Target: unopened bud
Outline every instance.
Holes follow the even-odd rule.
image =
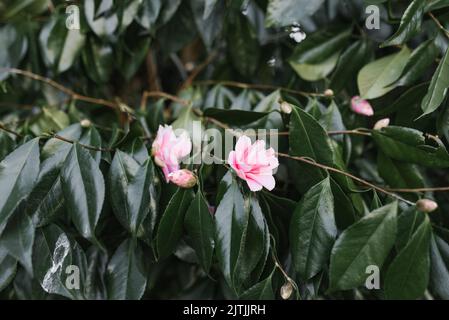
[[[182,169],[173,172],[168,175],[168,177],[169,181],[182,188],[191,188],[197,184],[197,180],[198,180],[194,173],[186,169]]]
[[[286,282],[281,288],[280,290],[280,294],[282,298],[282,299],[287,300],[289,299],[293,291],[293,287],[291,283],[290,282]]]
[[[324,95],[327,97],[333,97],[334,95],[334,91],[331,89],[327,89],[324,91]]]
[[[368,101],[359,97],[360,96],[354,96],[351,100],[351,107],[352,111],[360,115],[368,116],[372,116],[374,115],[374,111],[372,107]]]
[[[88,119],[82,119],[80,123],[82,127],[87,128],[91,126],[92,124],[90,120]]]
[[[437,209],[438,208],[438,204],[435,201],[427,199],[421,199],[416,202],[416,207],[418,210],[422,212],[429,213]]]
[[[280,107],[282,112],[286,114],[290,114],[292,112],[292,108],[291,104],[285,101],[282,101]]]
[[[389,118],[386,118],[382,119],[376,122],[373,128],[375,130],[381,130],[383,128],[387,127],[389,125],[390,121],[390,119]]]

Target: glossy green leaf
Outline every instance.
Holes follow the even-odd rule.
[[[428,283],[430,263],[429,256],[429,251],[431,232],[430,220],[426,218],[413,235],[406,246],[401,250],[390,265],[386,274],[385,283],[385,294],[387,299],[417,299],[423,296]]]
[[[313,117],[304,111],[298,108],[294,108],[290,120],[289,140],[290,144],[290,155],[310,158],[320,163],[328,165],[333,165],[332,150],[328,144],[326,131],[323,128]],[[298,172],[298,176],[296,179],[301,190],[307,190],[314,185],[325,178],[326,174],[320,169],[299,162],[295,162],[296,170],[292,170],[293,173]]]
[[[48,293],[60,295],[72,299],[84,299],[84,273],[86,266],[86,258],[80,246],[67,235],[62,229],[53,224],[42,228],[37,229],[33,252],[33,262],[34,274],[40,283],[43,290]],[[67,268],[72,265],[77,266],[79,271],[79,287],[73,286],[73,283],[69,276],[75,274]]]
[[[145,290],[147,282],[147,271],[145,266],[144,253],[140,245],[136,239],[127,239],[118,247],[108,264],[106,277],[108,294],[108,299],[115,300],[137,300],[141,298]]]
[[[405,45],[400,52],[392,54],[374,61],[366,65],[359,71],[357,80],[360,96],[365,99],[374,99],[383,96],[394,88],[391,84],[401,76],[410,56],[410,50]]]
[[[320,7],[323,4],[324,0],[309,1],[305,0],[270,0],[268,4],[267,13],[265,23],[267,27],[274,27],[272,26],[280,27],[287,26],[301,21],[305,18],[313,15]]]
[[[103,205],[105,193],[104,179],[98,165],[87,150],[82,147],[77,143],[74,143],[61,170],[61,180],[62,188],[68,211],[77,229],[82,236],[92,241],[96,241],[95,234],[95,230]]]
[[[310,35],[306,39],[296,46],[291,57],[289,58],[289,62],[298,65],[305,64],[312,65],[320,63],[335,55],[335,53],[343,49],[351,34],[351,30],[345,27],[341,27],[337,26],[319,31]]]
[[[261,119],[268,116],[270,114],[267,112],[260,112],[240,110],[226,110],[215,108],[209,108],[205,110],[204,115],[231,125],[238,126],[249,124],[253,122]]]
[[[335,93],[341,91],[344,87],[348,85],[348,81],[354,80],[354,77],[367,61],[369,61],[372,55],[372,46],[369,41],[365,40],[361,40],[356,42],[355,42],[342,52],[334,72],[333,73],[331,78],[329,87],[333,89]]]
[[[32,275],[33,271],[32,264],[32,249],[34,241],[35,227],[32,221],[26,213],[20,212],[12,216],[8,222],[0,238],[0,248],[6,250],[10,256],[14,257],[17,260],[26,268],[27,272]]]
[[[416,82],[428,69],[434,62],[437,56],[438,52],[433,40],[429,40],[423,43],[414,50],[411,54],[409,60],[404,68],[403,72],[399,79],[394,84],[398,86],[403,86],[410,85]]]
[[[39,171],[39,139],[36,138],[19,147],[6,157],[0,164],[0,194],[2,195],[0,198],[0,225],[5,224],[8,219],[21,202],[26,199],[29,194],[32,190],[36,181]]]
[[[449,155],[443,143],[438,138],[433,137],[429,144],[426,144],[426,140],[422,132],[410,128],[391,126],[385,128],[381,131],[373,130],[372,137],[380,149],[390,158],[404,162],[417,164],[428,167],[441,168],[445,168],[449,166]]]
[[[379,174],[391,187],[396,188],[420,188],[424,187],[423,178],[417,167],[413,164],[396,161],[391,159],[387,156],[381,151],[378,151],[378,158],[377,162]]]
[[[273,288],[273,280],[274,270],[267,278],[256,284],[244,292],[239,296],[239,299],[244,300],[274,300],[275,296]]]
[[[154,168],[151,160],[149,159],[141,166],[129,155],[119,150],[117,150],[110,168],[109,175],[109,191],[111,195],[112,206],[115,214],[120,223],[128,230],[135,235],[148,214],[152,215],[154,221],[156,213],[155,211],[156,205],[154,180],[155,178]]]
[[[75,29],[71,30],[66,27],[65,21],[65,16],[61,16],[50,20],[41,31],[39,38],[44,59],[47,65],[53,67],[59,74],[69,69],[73,64],[84,45],[85,39],[85,35],[78,30]]]
[[[363,284],[367,276],[366,272],[366,268],[371,265],[382,266],[387,256],[394,244],[397,230],[397,223],[396,219],[397,209],[397,203],[392,203],[373,211],[345,230],[338,238],[332,250],[330,264],[330,290],[346,290],[355,288]]]
[[[187,212],[185,218],[184,223],[187,234],[191,237],[192,245],[202,266],[207,273],[210,269],[214,248],[214,222],[207,203],[201,191],[198,191]]]
[[[290,227],[290,239],[293,264],[301,279],[308,280],[317,274],[324,266],[328,260],[337,231],[334,215],[334,206],[329,177],[324,180],[310,189],[304,196],[296,208],[291,220]]]
[[[157,252],[160,259],[167,257],[174,251],[182,235],[184,218],[187,211],[194,197],[194,195],[191,189],[185,189],[179,188],[173,196],[166,208],[162,216],[157,230],[156,243]]]
[[[13,280],[16,273],[17,267],[17,260],[7,254],[6,251],[0,251],[0,292]]]
[[[426,95],[422,101],[421,107],[424,113],[422,114],[425,115],[431,113],[437,109],[442,103],[447,93],[449,86],[449,50],[446,50],[446,53],[439,63],[438,67],[433,75],[428,91]]]
[[[42,156],[43,160],[40,166],[39,174],[34,188],[27,200],[27,212],[33,219],[37,226],[43,226],[53,221],[64,209],[64,200],[60,178],[60,171],[71,148],[71,144],[54,138],[47,141],[42,150]],[[56,134],[67,139],[76,140],[80,138],[82,131],[80,124],[74,124]]]
[[[419,0],[413,0],[410,4],[405,11],[403,15],[398,29],[395,34],[383,43],[382,46],[386,46],[399,45],[403,44],[410,39],[416,35],[420,30],[423,18],[426,2]]]
[[[266,233],[266,223],[257,200],[252,196],[247,197],[243,195],[238,186],[237,182],[233,181],[227,187],[222,199],[220,201],[215,214],[215,234],[216,252],[220,267],[229,286],[237,293],[241,291],[243,282],[249,279],[251,272],[255,269],[264,253],[265,243],[268,236]]]
[[[445,299],[449,299],[449,245],[442,239],[436,235],[431,235],[430,250],[430,284],[434,291],[438,294],[440,298]]]

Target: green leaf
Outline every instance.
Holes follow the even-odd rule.
[[[350,45],[348,48],[343,51],[338,61],[338,63],[332,75],[330,82],[329,87],[333,89],[336,94],[344,88],[344,87],[348,85],[348,82],[353,81],[355,75],[363,66],[365,62],[370,60],[373,54],[373,50],[372,45],[369,41],[365,40],[359,40]]]
[[[240,110],[227,110],[215,108],[209,108],[204,111],[204,115],[211,118],[216,119],[225,123],[236,126],[240,126],[248,124],[261,119],[269,115],[269,112],[260,112]]]
[[[108,294],[108,299],[113,300],[137,300],[141,298],[145,290],[147,282],[147,271],[145,266],[144,253],[136,239],[127,239],[118,247],[108,264],[106,277]]]
[[[34,135],[38,136],[44,133],[49,133],[61,130],[65,128],[70,124],[70,120],[68,116],[65,112],[52,108],[47,108],[43,107],[42,112],[30,126],[30,130],[32,131]]]
[[[431,232],[431,225],[427,216],[413,235],[406,246],[400,251],[391,264],[388,269],[385,280],[385,294],[387,299],[403,299],[408,300],[417,299],[423,296],[428,284],[430,263],[429,256],[429,251]]]
[[[265,279],[256,284],[241,294],[239,297],[240,300],[274,300],[275,296],[273,288],[273,281],[274,269],[273,272]]]
[[[333,291],[338,290],[347,290],[355,288],[363,284],[366,278],[366,268],[370,265],[382,266],[384,261],[394,244],[397,230],[397,223],[396,219],[397,209],[397,203],[393,203],[375,210],[364,217],[344,231],[337,240],[332,250],[330,264],[330,286],[329,290]]]
[[[162,216],[157,230],[156,241],[156,246],[159,259],[169,256],[175,249],[182,235],[184,218],[187,210],[192,202],[194,195],[191,189],[187,189],[179,188],[173,196],[166,208]]]
[[[268,236],[267,231],[266,222],[259,205],[256,199],[252,196],[245,197],[240,190],[237,182],[233,179],[231,183],[227,187],[225,192],[217,208],[215,215],[215,236],[216,252],[220,267],[229,286],[237,293],[241,291],[243,283],[248,280],[252,272],[256,267],[264,254],[266,241]]]
[[[87,22],[89,26],[94,32],[97,36],[102,37],[110,37],[113,35],[119,24],[117,13],[107,14],[113,12],[113,1],[107,0],[84,0],[84,12]]]
[[[52,294],[57,294],[72,299],[84,299],[84,276],[86,268],[86,258],[80,246],[70,238],[57,226],[52,224],[46,227],[37,229],[34,247],[33,248],[33,259],[34,274],[45,292]],[[79,268],[80,284],[79,289],[66,286],[70,281],[69,276],[73,274],[65,272],[70,265],[74,265]]]
[[[207,273],[211,266],[214,247],[214,222],[207,203],[201,191],[198,191],[187,212],[185,218],[184,223],[187,234],[191,237],[192,245],[202,266]]]
[[[299,44],[297,45],[288,61],[296,65],[307,64],[311,65],[320,63],[328,59],[336,53],[343,49],[351,34],[351,30],[346,27],[342,27],[338,26],[321,30],[312,34]]]
[[[39,39],[44,60],[47,65],[53,67],[57,73],[61,73],[69,69],[73,64],[84,45],[85,39],[85,35],[78,30],[75,29],[71,30],[66,27],[66,16],[61,16],[52,19],[45,25],[40,34]]]
[[[290,148],[290,155],[294,156],[307,157],[313,159],[318,162],[327,165],[333,165],[332,150],[329,145],[327,134],[323,127],[310,115],[304,111],[298,108],[294,108],[290,120],[289,138]],[[294,180],[297,180],[300,190],[304,191],[308,189],[325,178],[326,174],[320,169],[299,162],[295,162],[296,170],[291,170],[294,172],[300,172],[299,176]]]
[[[403,72],[399,79],[395,83],[395,85],[400,86],[405,86],[410,85],[416,82],[428,69],[434,62],[437,57],[438,53],[437,47],[435,45],[433,40],[428,40],[416,48],[411,54],[409,60],[404,68]]]
[[[26,213],[22,212],[18,212],[18,214],[12,216],[8,222],[5,229],[0,238],[0,247],[7,251],[9,255],[13,257],[21,263],[26,269],[31,276],[33,274],[32,261],[32,249],[34,241],[35,226]]]
[[[379,174],[387,183],[390,187],[397,188],[419,188],[424,187],[423,178],[418,169],[415,165],[398,161],[392,160],[381,151],[379,149],[377,162]]]
[[[227,39],[229,54],[231,58],[231,61],[235,68],[244,76],[251,76],[257,70],[260,51],[258,40],[254,29],[246,16],[241,14],[236,17],[234,21],[228,23]]]
[[[372,62],[364,66],[359,72],[357,80],[360,94],[363,99],[372,99],[380,97],[384,95],[393,89],[395,85],[390,85],[401,76],[410,56],[410,50],[405,45],[400,52],[393,54],[387,56]]]
[[[301,22],[303,19],[313,15],[321,6],[325,0],[317,0],[313,1],[303,0],[269,0],[266,16],[265,23],[266,27],[282,27],[290,25],[294,23]]]
[[[292,260],[296,270],[302,280],[308,280],[317,274],[324,266],[328,260],[333,243],[337,233],[334,216],[334,206],[329,177],[311,188],[304,196],[296,208],[291,220],[290,227],[290,239],[292,255]]]
[[[421,0],[413,0],[410,4],[405,11],[401,19],[400,25],[398,29],[394,35],[393,35],[380,46],[382,47],[403,44],[416,35],[420,30],[423,18],[426,2]]]
[[[372,137],[380,149],[390,158],[404,162],[417,164],[428,167],[437,168],[445,168],[449,166],[449,155],[443,143],[437,137],[433,137],[432,140],[437,146],[430,145],[426,144],[426,140],[422,132],[410,128],[391,126],[389,126],[380,130],[372,130]]]
[[[87,43],[82,52],[82,60],[84,64],[87,74],[91,79],[97,83],[104,83],[108,81],[111,75],[114,68],[114,63],[113,48],[109,44],[103,43],[92,37],[87,38]]]
[[[0,251],[0,292],[13,280],[16,273],[17,267],[17,261],[12,257],[7,254],[6,251]]]
[[[446,53],[439,63],[438,67],[433,75],[428,91],[426,95],[422,101],[421,107],[423,111],[423,115],[429,114],[436,110],[442,103],[447,93],[449,86],[449,48]]]
[[[438,294],[440,298],[445,299],[449,299],[449,246],[446,242],[436,235],[433,234],[431,237],[430,250],[430,284],[434,291]]]
[[[39,172],[39,139],[35,138],[15,150],[4,159],[0,164],[0,231],[2,225],[4,225],[8,219],[23,200],[25,200],[33,188]]]
[[[68,211],[77,229],[83,237],[96,242],[95,233],[95,228],[99,219],[104,200],[105,193],[105,189],[103,176],[97,164],[88,151],[81,147],[78,143],[74,143],[61,171],[61,178],[62,188]]]
[[[109,191],[111,195],[112,208],[119,222],[128,230],[135,235],[148,214],[152,215],[152,220],[155,220],[156,214],[155,210],[156,206],[155,191],[154,181],[155,177],[154,168],[151,159],[147,159],[143,165],[139,165],[131,156],[119,150],[117,150],[110,168],[109,175]]]
[[[325,60],[319,63],[313,64],[298,64],[293,61],[288,61],[292,67],[298,74],[302,78],[307,81],[315,81],[323,79],[332,72],[336,65],[338,61],[339,55],[339,51]]]
[[[27,213],[31,216],[38,227],[45,225],[53,221],[64,209],[64,200],[60,178],[60,171],[71,148],[71,144],[54,138],[47,141],[42,150],[42,161],[38,177],[34,188],[27,200]],[[56,134],[67,139],[76,140],[80,138],[82,130],[80,124],[74,124]]]

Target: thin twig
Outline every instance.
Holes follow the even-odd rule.
[[[206,80],[202,81],[198,81],[193,84],[200,85],[211,85],[220,84],[226,86],[235,87],[243,89],[249,89],[272,90],[280,90],[289,93],[303,96],[307,97],[311,96],[320,97],[325,97],[326,95],[322,93],[315,93],[302,91],[281,87],[265,84],[254,84],[222,80],[224,81],[216,80]]]
[[[103,99],[95,98],[87,96],[82,95],[64,86],[49,78],[38,75],[29,71],[13,68],[0,68],[0,71],[7,72],[15,74],[24,76],[32,79],[38,81],[45,83],[70,96],[72,99],[105,106],[114,109],[117,107],[117,103]]]
[[[448,39],[449,37],[449,31],[444,28],[444,27],[436,17],[430,12],[428,12],[428,14],[432,19],[441,31],[443,31],[443,32]]]
[[[140,105],[141,110],[145,110],[146,108],[148,98],[152,97],[165,98],[185,106],[189,106],[189,102],[176,96],[160,91],[145,91],[142,95],[141,102],[141,107]]]
[[[449,191],[449,186],[447,187],[442,187],[416,188],[384,188],[387,190],[393,192],[411,193],[428,192],[442,192]]]
[[[184,82],[180,89],[181,90],[182,90],[190,86],[198,75],[218,56],[218,52],[214,51],[208,56],[206,60],[195,68],[189,76]]]
[[[80,146],[89,150],[104,152],[111,152],[115,151],[113,149],[97,147],[90,145],[83,144],[78,141],[73,140],[66,138],[63,137],[56,134],[55,134],[50,137],[72,144],[76,143],[80,145]]]
[[[4,125],[0,124],[0,130],[2,130],[15,136],[19,138],[23,137],[23,135],[10,129],[5,127]]]
[[[300,161],[311,165],[317,167],[333,172],[341,174],[350,178],[360,183],[378,191],[395,198],[406,203],[410,205],[414,205],[414,203],[403,198],[398,195],[383,188],[373,184],[363,179],[341,170],[322,164],[308,158],[302,157],[292,156],[288,154],[281,153],[277,153],[277,155],[283,157],[292,159]]]

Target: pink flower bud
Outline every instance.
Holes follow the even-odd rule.
[[[362,99],[358,96],[354,96],[351,100],[351,107],[352,111],[358,114],[366,116],[373,116],[374,112],[372,107],[368,101],[364,99]]]
[[[182,169],[170,173],[168,176],[169,181],[182,188],[191,188],[197,184],[197,178],[194,173],[186,169]]]
[[[387,127],[389,125],[390,121],[390,119],[389,118],[386,118],[382,119],[376,122],[373,128],[375,130],[381,130],[383,128]]]
[[[419,211],[427,213],[431,212],[437,209],[438,208],[438,204],[435,201],[427,199],[421,199],[416,202],[416,207]]]

